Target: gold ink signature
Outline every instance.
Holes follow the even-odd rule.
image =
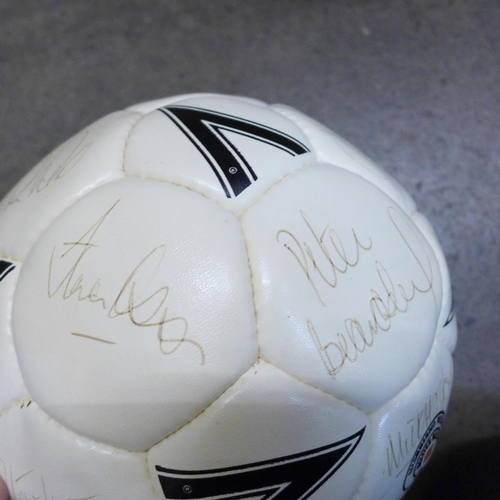
[[[49,493],[44,477],[34,469],[25,471],[21,474],[16,474],[12,466],[7,465],[3,459],[0,459],[2,475],[7,485],[9,491],[13,499],[22,500],[54,500],[55,497]],[[74,498],[70,498],[66,497],[66,500],[90,500],[98,498],[97,494],[90,496]],[[32,484],[26,485],[26,479]]]
[[[89,130],[81,132],[60,149],[48,155],[39,166],[34,169],[11,193],[4,209],[33,195],[41,192],[58,180],[64,177],[77,166],[92,145],[92,142],[88,140]]]
[[[423,406],[413,418],[409,419],[406,423],[406,429],[398,432],[396,437],[389,433],[387,436],[386,455],[387,475],[392,476],[395,472],[397,477],[406,470],[408,462],[427,429],[437,413],[445,408],[448,400],[452,382],[450,378],[441,373],[441,376],[437,390],[430,394]]]
[[[89,302],[107,311],[107,317],[112,320],[121,317],[127,317],[133,325],[142,328],[155,329],[160,350],[165,356],[175,353],[182,345],[189,344],[195,347],[199,352],[202,366],[205,362],[205,352],[201,345],[188,337],[188,320],[183,317],[169,317],[167,302],[170,291],[170,286],[163,286],[155,290],[147,291],[139,285],[140,279],[149,276],[162,265],[166,257],[166,245],[159,245],[147,253],[129,273],[116,292],[107,295],[100,290],[103,286],[101,279],[89,280],[81,270],[82,265],[89,253],[98,251],[99,247],[95,240],[98,232],[120,202],[118,199],[78,240],[64,243],[62,252],[54,245],[49,261],[47,291],[49,299],[60,297],[64,300],[70,299]],[[114,342],[77,332],[70,332],[74,336],[93,340],[112,345]],[[107,283],[108,289],[114,285]]]
[[[307,328],[329,376],[333,378],[341,371],[346,362],[355,363],[362,353],[373,346],[379,333],[389,331],[396,316],[405,314],[417,296],[433,292],[434,277],[429,258],[424,248],[419,253],[412,247],[407,231],[414,232],[412,226],[391,207],[386,211],[391,223],[408,252],[408,259],[417,265],[418,274],[405,283],[396,281],[383,263],[377,260],[374,264],[379,284],[370,290],[370,297],[367,305],[368,319],[364,322],[355,317],[348,317],[343,321],[344,329],[334,334],[328,333],[328,340],[324,341],[311,319],[307,320]],[[325,277],[325,273],[320,270],[310,246],[306,244],[300,245],[294,235],[287,231],[278,233],[289,235],[290,240],[296,243],[293,250],[289,244],[285,246],[293,255],[306,275],[321,303],[325,304],[315,284],[314,276],[318,276],[332,287],[338,286],[337,272],[346,273],[348,269],[356,267],[360,260],[361,251],[371,251],[373,242],[362,244],[354,229],[352,231],[355,250],[349,257],[345,250],[345,246],[334,231],[328,228],[319,234],[312,231],[312,225],[302,212],[301,214],[315,237],[317,244],[327,259],[332,273],[329,281]],[[336,235],[328,239],[330,247],[325,247],[325,235]],[[332,248],[335,253],[335,261],[332,255]],[[313,276],[312,269],[318,273]]]
[[[351,228],[352,238],[352,243],[348,246],[353,247],[348,251],[344,242],[335,230],[328,225],[322,231],[316,231],[305,212],[299,211],[308,231],[308,235],[312,237],[312,243],[302,242],[292,233],[286,230],[280,230],[277,234],[277,239],[292,255],[309,282],[321,304],[326,307],[326,304],[318,288],[320,282],[331,288],[337,287],[339,283],[339,274],[346,274],[350,268],[356,267],[360,260],[361,252],[369,252],[372,247],[372,241],[361,242],[355,230]]]

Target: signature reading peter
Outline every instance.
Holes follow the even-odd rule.
[[[434,280],[433,269],[425,247],[414,248],[410,242],[414,230],[409,222],[394,207],[388,207],[387,212],[388,221],[395,232],[395,240],[403,243],[408,263],[412,265],[415,275],[400,281],[391,274],[390,266],[377,260],[373,263],[377,277],[375,285],[371,287],[369,299],[364,306],[366,312],[359,316],[367,318],[362,320],[358,317],[345,317],[343,331],[319,333],[311,319],[307,320],[307,328],[329,376],[333,378],[340,372],[347,362],[355,363],[361,354],[374,345],[377,335],[390,330],[395,317],[407,313],[411,303],[419,296],[432,293],[434,306],[437,310],[437,300],[434,294]],[[301,212],[301,217],[305,224],[309,240],[302,242],[291,231],[281,230],[277,232],[277,241],[293,256],[293,260],[307,279],[315,295],[323,307],[327,306],[325,297],[321,294],[319,285],[332,291],[340,285],[339,277],[352,271],[366,254],[372,252],[375,244],[371,238],[360,238],[354,228],[351,232],[349,240],[342,240],[336,232],[328,226],[322,231],[316,231],[305,213]]]

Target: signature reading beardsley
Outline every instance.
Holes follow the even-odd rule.
[[[137,264],[118,286],[118,292],[106,295],[101,292],[101,279],[94,280],[88,279],[81,269],[86,257],[89,253],[98,251],[99,247],[95,242],[96,235],[120,202],[118,199],[77,241],[64,242],[62,252],[54,245],[49,263],[47,296],[51,299],[58,296],[65,300],[87,301],[105,310],[109,319],[127,317],[133,325],[143,328],[151,328],[155,330],[161,352],[166,355],[174,354],[185,342],[199,350],[202,365],[205,361],[204,350],[200,344],[187,337],[188,327],[187,319],[182,317],[168,317],[167,299],[170,292],[169,286],[164,286],[152,291],[140,289],[138,283],[140,277],[151,275],[151,269],[158,269],[164,261],[166,252],[165,244],[154,248],[141,258]],[[73,335],[99,341],[109,344],[115,343],[88,335],[72,332]],[[111,288],[115,283],[107,284],[106,288]],[[168,332],[178,332],[170,337]]]
[[[434,304],[437,309],[433,286],[434,280],[432,267],[425,248],[421,247],[419,253],[410,242],[410,234],[415,231],[402,215],[392,207],[388,207],[387,212],[389,220],[408,252],[408,263],[415,264],[416,274],[409,278],[407,282],[397,282],[384,264],[378,260],[374,262],[378,282],[370,291],[370,296],[366,306],[368,310],[368,319],[363,322],[355,317],[344,318],[344,330],[335,333],[329,332],[324,334],[329,340],[323,340],[311,319],[307,320],[307,328],[329,376],[334,377],[340,372],[347,361],[354,363],[362,353],[373,346],[379,333],[389,331],[396,316],[405,314],[416,297],[430,292],[434,297]],[[320,232],[315,231],[312,224],[306,214],[301,211],[301,216],[312,238],[313,244],[301,243],[297,237],[289,231],[281,230],[277,233],[277,239],[291,254],[301,270],[305,275],[321,305],[326,307],[326,301],[320,293],[317,282],[321,282],[331,289],[339,287],[339,275],[346,274],[358,265],[364,253],[370,252],[374,245],[371,239],[365,241],[352,229],[352,241],[348,244],[340,239],[337,233],[329,227]],[[351,254],[346,250],[349,246]]]

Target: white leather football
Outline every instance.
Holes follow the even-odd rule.
[[[115,499],[368,500],[400,498],[430,457],[447,408],[453,375],[451,354],[457,341],[450,282],[444,257],[431,226],[408,195],[395,181],[343,139],[294,109],[238,97],[196,93],[144,103],[102,118],[61,145],[23,178],[0,204],[0,469],[13,499]]]

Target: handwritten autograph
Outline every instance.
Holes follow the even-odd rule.
[[[377,260],[374,264],[379,284],[370,290],[370,297],[367,305],[368,319],[364,322],[355,317],[345,317],[343,331],[327,335],[330,340],[323,340],[311,319],[307,320],[307,328],[329,376],[333,378],[341,371],[346,362],[355,363],[362,353],[373,346],[379,333],[389,331],[396,316],[405,314],[416,297],[428,293],[434,294],[433,286],[434,282],[433,270],[428,256],[423,247],[418,253],[409,241],[408,231],[414,231],[409,223],[393,208],[389,206],[387,213],[390,221],[399,237],[408,251],[408,260],[416,264],[417,274],[406,283],[398,282],[383,263]],[[345,274],[360,263],[362,252],[370,252],[374,244],[371,240],[363,242],[352,228],[352,240],[354,249],[348,254],[346,246],[335,231],[329,227],[319,233],[315,231],[307,216],[301,211],[302,217],[316,244],[316,254],[309,244],[300,242],[290,231],[280,230],[277,235],[278,240],[291,253],[308,280],[322,305],[327,305],[318,290],[317,281],[321,280],[333,288],[338,286],[338,273]],[[319,264],[318,249],[325,260],[322,268]],[[281,241],[286,235],[288,242]]]
[[[339,274],[346,274],[350,268],[356,267],[360,260],[360,255],[362,251],[368,252],[372,247],[372,241],[361,242],[355,230],[352,228],[352,241],[354,248],[349,252],[336,231],[328,225],[320,232],[315,230],[307,215],[303,211],[299,212],[307,227],[308,231],[313,238],[313,246],[306,242],[301,243],[296,236],[287,230],[280,230],[277,234],[277,239],[292,255],[307,278],[321,304],[326,307],[326,304],[318,288],[318,282],[323,283],[332,288],[338,287]]]
[[[41,192],[47,188],[52,184],[65,176],[77,166],[92,145],[92,141],[88,141],[89,132],[87,129],[76,136],[65,145],[47,156],[38,167],[28,174],[26,178],[14,189],[8,199],[4,209],[33,195]]]
[[[38,473],[35,469],[28,470],[21,474],[16,474],[12,466],[8,466],[3,459],[0,459],[0,463],[2,466],[2,476],[7,483],[9,491],[15,499],[22,500],[54,500],[54,496],[50,494],[43,476]],[[97,498],[97,494],[90,496],[74,498],[70,500],[91,500]],[[26,485],[26,479],[32,484]]]
[[[110,320],[126,316],[134,326],[155,329],[161,353],[168,355],[174,354],[183,344],[190,344],[199,351],[202,366],[205,362],[205,353],[203,347],[197,342],[188,338],[188,320],[183,317],[169,317],[167,302],[170,292],[170,287],[165,285],[155,290],[149,291],[140,286],[141,278],[146,278],[162,266],[166,256],[166,248],[164,244],[155,247],[142,258],[119,286],[118,291],[107,296],[101,292],[102,285],[101,279],[89,280],[81,268],[90,252],[95,253],[99,247],[95,240],[98,232],[120,202],[118,199],[78,240],[63,243],[64,251],[60,252],[55,245],[49,261],[47,291],[49,299],[60,297],[64,300],[70,299],[90,302],[106,311]],[[72,335],[102,342],[108,344],[115,343],[77,332],[71,332]],[[107,283],[108,289],[114,285]]]
[[[396,471],[396,477],[406,470],[408,462],[431,422],[437,413],[446,407],[451,388],[451,379],[442,372],[441,376],[437,389],[429,395],[424,404],[414,416],[406,422],[406,428],[400,431],[394,437],[390,432],[387,436],[386,455],[387,475],[392,476]]]

